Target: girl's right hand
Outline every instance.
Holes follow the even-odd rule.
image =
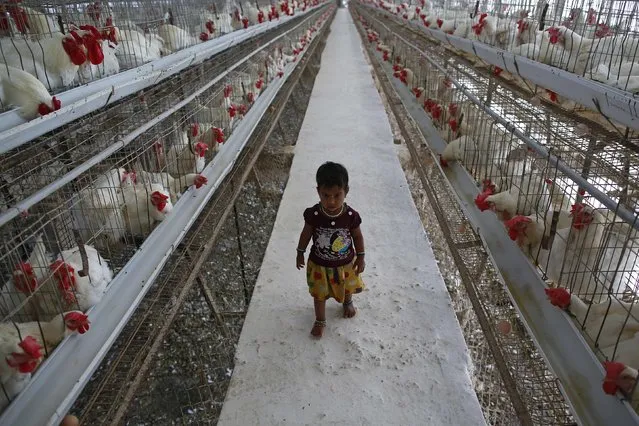
[[[296,266],[298,270],[305,266],[305,261],[304,256],[302,253],[298,253],[297,255],[296,262]]]

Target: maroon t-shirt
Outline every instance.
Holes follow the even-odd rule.
[[[318,265],[326,267],[335,267],[347,265],[353,261],[355,253],[351,230],[359,227],[361,223],[360,215],[353,209],[346,205],[341,215],[335,218],[328,217],[321,209],[319,204],[304,210],[304,218],[306,223],[313,227],[313,244],[310,253],[309,259]]]

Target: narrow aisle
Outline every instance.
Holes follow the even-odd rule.
[[[280,207],[238,346],[235,369],[218,425],[342,424],[373,425],[481,425],[485,423],[469,374],[467,349],[446,290],[394,148],[390,126],[363,52],[357,31],[347,10],[339,9],[333,23],[296,148],[290,176]],[[302,211],[318,202],[314,179],[317,167],[327,160],[341,162],[349,170],[351,191],[345,200],[362,215],[362,229],[366,243],[367,268],[363,276],[368,290],[354,297],[358,312],[354,319],[342,319],[342,306],[330,299],[327,303],[327,325],[322,340],[313,340],[309,334],[314,318],[313,301],[308,292],[304,272],[295,269],[296,241],[303,226]]]

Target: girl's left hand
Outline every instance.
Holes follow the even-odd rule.
[[[354,263],[354,270],[356,275],[358,275],[364,271],[365,269],[365,260],[363,256],[358,256],[360,257],[357,257]]]

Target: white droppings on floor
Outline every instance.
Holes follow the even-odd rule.
[[[303,126],[298,139],[288,184],[284,194],[238,346],[236,365],[220,419],[219,425],[343,424],[386,425],[483,425],[484,419],[469,377],[468,353],[445,287],[394,148],[390,125],[363,54],[359,37],[347,11],[340,8],[333,22]],[[342,306],[329,300],[327,306],[327,327],[321,340],[312,339],[309,333],[314,320],[313,301],[307,290],[304,272],[295,270],[295,248],[303,224],[302,211],[317,202],[314,178],[317,167],[327,160],[342,162],[349,170],[351,191],[346,199],[363,217],[362,229],[366,242],[367,268],[363,276],[368,290],[354,298],[359,313],[352,319],[342,319]]]

